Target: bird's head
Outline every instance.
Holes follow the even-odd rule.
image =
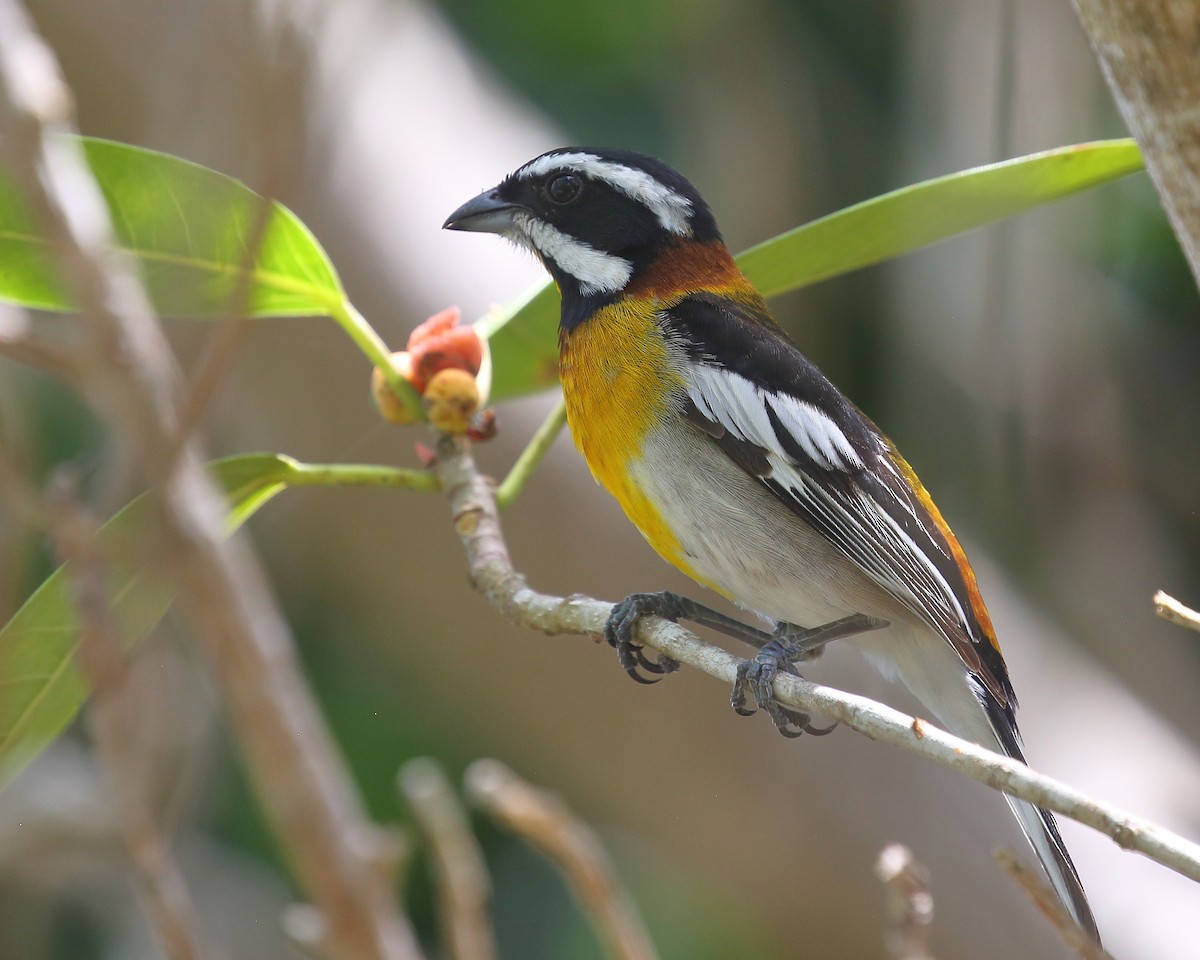
[[[710,210],[691,183],[669,166],[653,157],[627,150],[587,148],[560,148],[541,155],[518,169],[497,186],[468,201],[451,214],[444,225],[447,229],[496,233],[534,251],[557,282],[565,301],[603,301],[617,298],[635,278],[658,262],[666,250],[694,244],[721,245],[721,239]]]

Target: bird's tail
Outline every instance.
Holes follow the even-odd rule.
[[[895,630],[861,635],[856,641],[886,672],[899,677],[934,714],[944,728],[955,735],[1024,763],[1014,711],[1015,701],[1010,690],[1007,704],[1001,704],[977,678],[966,672],[957,653],[939,638],[932,643],[929,636],[918,632],[909,637]],[[1051,813],[1032,804],[1006,795],[1006,799],[1063,906],[1085,933],[1099,944],[1098,930],[1074,864],[1067,851]]]
[[[1077,871],[1061,837],[1053,815],[1040,807],[1005,794],[1005,798],[1037,856],[1060,901],[1082,930],[1099,945],[1099,933]],[[987,691],[964,675],[965,696],[946,697],[946,687],[941,688],[934,702],[926,701],[950,732],[1025,763],[1011,703],[1006,707],[997,702]]]
[[[1006,794],[1005,798],[1038,857],[1060,901],[1083,931],[1096,943],[1100,942],[1099,933],[1077,871],[1058,830],[1054,816],[1049,811]],[[996,750],[1025,763],[1018,739],[1016,726],[1005,717],[999,718],[1003,726],[993,721],[989,715]],[[983,746],[993,746],[985,742]]]

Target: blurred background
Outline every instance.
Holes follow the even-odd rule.
[[[82,131],[172,152],[239,177],[295,209],[329,251],[358,307],[397,348],[415,323],[451,302],[472,318],[541,280],[533,260],[491,239],[439,231],[447,212],[542,150],[569,143],[620,145],[660,154],[698,184],[736,250],[827,212],[913,181],[1062,144],[1125,134],[1082,32],[1066,0],[739,0],[506,0],[295,0],[32,0],[29,7],[75,90]],[[1200,832],[1200,648],[1195,637],[1152,616],[1153,590],[1200,602],[1200,330],[1197,292],[1147,180],[1142,174],[909,257],[779,299],[775,308],[800,344],[905,450],[973,557],[1018,689],[1027,751],[1033,766],[1193,837]],[[561,795],[603,833],[665,958],[882,957],[883,894],[871,866],[885,843],[905,842],[931,870],[937,957],[1066,956],[1055,935],[989,857],[1002,844],[1031,859],[999,796],[943,769],[841,730],[829,738],[784,741],[763,717],[737,719],[721,686],[687,671],[649,689],[628,682],[608,648],[511,629],[472,591],[441,499],[383,490],[292,490],[250,523],[335,733],[376,818],[405,822],[393,777],[405,759],[431,754],[457,775],[475,757],[494,756]],[[230,957],[291,957],[275,919],[294,893],[252,801],[202,663],[169,620],[144,652],[160,722],[148,724],[146,749],[162,752],[160,799],[210,938]],[[0,796],[0,960],[154,957],[85,742],[75,730]],[[368,403],[365,361],[330,321],[307,319],[255,323],[226,374],[204,424],[211,455],[271,449],[309,460],[413,464],[420,433],[384,426]],[[635,590],[699,591],[664,566],[606,498],[564,436],[505,521],[513,558],[538,589],[616,599]],[[1062,828],[1115,956],[1194,957],[1200,888],[1068,822]],[[11,451],[36,481],[64,460],[82,467],[96,502],[111,512],[135,491],[94,418],[56,383],[0,359],[0,398]],[[555,873],[519,842],[481,822],[503,957],[595,959],[601,952]],[[0,620],[6,620],[51,567],[36,535],[0,515]],[[478,453],[486,468],[502,474],[554,400],[546,394],[499,408],[500,437]],[[918,711],[850,650],[830,650],[808,676]],[[184,369],[195,369],[214,328],[178,322],[169,327]],[[413,915],[430,943],[437,933],[421,859],[409,882]]]

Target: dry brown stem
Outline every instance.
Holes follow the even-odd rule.
[[[1052,888],[1034,871],[1024,865],[1011,850],[1001,849],[994,852],[994,857],[1007,874],[1019,885],[1036,907],[1058,932],[1066,945],[1084,960],[1113,960],[1110,954],[1085,933],[1066,911]]]
[[[614,960],[656,960],[657,955],[632,899],[619,882],[608,857],[594,831],[585,823],[572,815],[559,798],[524,782],[511,770],[496,760],[479,760],[468,769],[466,777],[467,792],[473,802],[502,824],[520,835],[545,855],[561,869],[578,901],[591,919],[609,956]]]
[[[439,923],[443,932],[443,943],[451,960],[494,960],[498,953],[487,910],[491,886],[484,859],[465,812],[439,765],[429,758],[417,758],[405,764],[398,777],[398,783],[431,847],[436,869]]]
[[[915,859],[909,849],[900,844],[892,844],[882,850],[876,863],[875,874],[885,884],[886,898],[886,924],[884,942],[889,960],[933,960],[928,948],[934,913],[933,899],[928,887],[929,877],[927,869]]]
[[[1155,611],[1158,616],[1172,623],[1195,631],[1200,632],[1200,612],[1186,606],[1161,590],[1156,592],[1154,599]]]
[[[145,757],[137,755],[138,729],[146,719],[139,694],[123,659],[119,630],[109,609],[104,560],[96,547],[95,534],[98,526],[76,502],[73,486],[60,480],[56,485],[50,517],[59,561],[66,564],[79,623],[79,662],[93,692],[89,713],[89,726],[97,754],[106,775],[113,810],[124,847],[133,866],[144,908],[169,960],[203,960],[209,953],[204,947],[194,906],[169,844],[152,811],[148,796],[152,774]]]

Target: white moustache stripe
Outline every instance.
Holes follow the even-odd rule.
[[[559,170],[579,172],[592,179],[603,182],[639,202],[654,214],[665,229],[677,235],[686,236],[691,234],[690,216],[692,209],[692,202],[644,171],[586,153],[563,153],[542,156],[519,170],[516,177],[523,179],[538,177]]]
[[[579,282],[581,292],[586,295],[597,293],[613,293],[623,288],[632,276],[633,267],[629,261],[596,249],[584,242],[568,235],[536,217],[524,213],[514,216],[514,222],[524,235],[521,239],[539,253],[555,262],[561,269]]]

